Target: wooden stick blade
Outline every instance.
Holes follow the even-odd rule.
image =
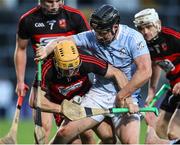
[[[36,125],[35,128],[34,134],[35,140],[37,144],[45,144],[45,131],[43,127],[41,126]]]
[[[35,125],[34,136],[37,144],[45,144],[45,131],[43,127],[42,126],[41,110],[39,107],[38,107],[36,109],[36,114]]]
[[[0,144],[16,144],[17,142],[16,141],[16,137],[13,136],[8,134],[8,135],[0,139]]]
[[[70,102],[72,101],[64,100],[61,105],[62,105],[62,112],[68,119],[73,120],[77,120],[87,117],[89,117],[97,115],[106,114],[110,113],[109,110],[107,110],[96,108],[91,108],[83,107],[74,103]]]
[[[17,142],[17,132],[19,119],[20,113],[20,109],[16,108],[15,114],[13,120],[11,128],[8,134],[4,137],[0,139],[0,144],[16,144]]]
[[[61,105],[62,105],[62,112],[68,119],[73,120],[77,120],[83,118],[87,117],[86,116],[86,113],[84,109],[79,105],[73,103],[67,100],[64,100]]]
[[[121,113],[125,113],[129,112],[129,108],[117,108],[105,109],[107,110],[100,108],[91,108],[83,107],[74,103],[70,102],[72,101],[64,100],[61,105],[62,105],[62,112],[65,116],[71,120],[77,120],[87,117],[89,117],[97,115],[111,114],[114,113],[112,114]],[[158,111],[156,107],[147,107],[143,108],[140,108],[139,112],[153,112],[157,115],[158,115]]]
[[[18,98],[15,112],[12,124],[10,130],[6,136],[0,139],[0,144],[16,144],[17,142],[17,134],[18,126],[20,115],[21,108],[24,98],[23,96],[18,96]],[[26,92],[29,88],[26,84],[24,88],[26,90]]]

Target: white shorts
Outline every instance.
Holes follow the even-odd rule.
[[[95,88],[91,88],[87,94],[86,93],[84,97],[82,97],[82,101],[81,104],[83,107],[96,108],[100,108],[107,109],[115,107],[115,103],[116,95],[115,93],[109,93]],[[111,114],[107,115],[98,115],[90,117],[98,122],[104,121],[102,120],[107,116],[111,117],[112,119],[113,124],[115,127],[120,123],[122,114]],[[138,114],[133,114],[134,117],[140,120],[140,114],[136,113]],[[133,98],[133,100],[134,104],[138,104],[138,100],[137,98]]]
[[[115,114],[113,118],[112,117],[112,122],[115,129],[118,127],[121,121],[123,116],[121,115],[123,114]],[[139,113],[135,113],[130,116],[132,117],[136,120],[139,120],[140,121],[141,114]]]
[[[115,103],[116,95],[113,93],[108,93],[104,91],[98,89],[92,88],[91,88],[89,92],[86,94],[85,95],[82,99],[81,105],[85,107],[94,108],[100,108],[107,109],[115,107]],[[100,122],[104,119],[105,115],[98,115],[90,117],[97,121]],[[107,115],[111,117],[113,116],[111,115]]]

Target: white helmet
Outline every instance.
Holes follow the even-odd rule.
[[[159,18],[158,13],[154,10],[156,9],[151,8],[151,9],[149,8],[147,9],[145,9],[141,11],[136,14],[135,13],[134,20],[135,21],[133,21],[135,25],[135,27],[141,26],[146,24],[151,23],[155,24],[155,22],[159,21]]]

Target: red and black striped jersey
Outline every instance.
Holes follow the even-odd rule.
[[[79,10],[66,6],[60,6],[59,13],[58,15],[52,16],[46,16],[44,15],[40,6],[37,6],[27,12],[21,16],[19,21],[17,33],[19,38],[23,39],[30,40],[33,48],[34,52],[36,51],[36,45],[37,43],[42,45],[43,46],[44,46],[49,42],[54,39],[61,36],[67,36],[79,33],[90,29],[89,25],[85,17]],[[48,75],[47,70],[52,64],[51,60],[46,59],[47,62],[44,62],[42,76],[45,77]]]
[[[36,6],[38,7],[33,8],[23,15],[20,18],[17,32],[19,37],[23,39],[30,39],[34,50],[36,50],[36,48],[35,44],[39,43],[44,46],[45,45],[53,39],[54,39],[61,36],[68,36],[70,35],[79,33],[90,29],[89,25],[85,17],[79,10],[66,6],[61,6],[59,14],[54,16],[49,17],[44,15],[42,11],[40,6]]]
[[[157,39],[149,43],[148,44],[148,45],[151,55],[152,60],[156,62],[166,73],[166,76],[172,86],[173,86],[178,82],[180,82],[180,33],[170,28],[164,27],[162,27],[162,30]]]
[[[59,73],[57,71],[53,63],[53,59],[50,59],[43,64],[42,71],[43,73],[41,85],[43,90],[46,92],[46,96],[50,99],[49,100],[55,103],[60,104],[64,99],[68,99],[68,100],[72,99],[75,95],[79,95],[82,96],[86,93],[87,93],[91,86],[91,82],[89,81],[88,74],[90,73],[94,73],[103,76],[106,74],[108,68],[108,64],[106,62],[91,55],[85,51],[81,49],[80,51],[79,49],[80,57],[82,62],[80,66],[79,71],[76,75],[71,77],[72,78],[61,77]]]

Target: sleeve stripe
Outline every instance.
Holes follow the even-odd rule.
[[[180,78],[175,79],[177,80],[171,81],[170,82],[170,83],[173,87],[176,83],[180,82]]]
[[[90,29],[90,27],[88,21],[87,21],[85,16],[80,10],[76,9],[73,8],[65,5],[63,7],[64,9],[69,11],[72,12],[79,14],[83,19],[85,23],[87,28],[88,28],[89,31]]]
[[[64,33],[60,33],[46,34],[38,34],[33,36],[37,39],[39,39],[43,37],[55,37],[59,36],[57,37],[63,36],[67,36],[75,34],[75,31],[69,31]]]
[[[82,61],[89,62],[90,62],[100,66],[100,67],[105,68],[107,67],[107,63],[105,61],[103,62],[102,60],[98,59],[95,57],[87,55],[80,54],[80,57],[84,60]]]
[[[180,57],[180,53],[174,53],[176,54],[169,55],[162,57],[158,57],[153,60],[161,60],[168,59],[172,61],[176,60],[175,59]]]
[[[37,11],[40,7],[38,6],[36,7],[35,7],[30,10],[24,14],[20,17],[20,21],[25,17]]]
[[[180,39],[180,33],[175,31],[175,30],[164,27],[163,26],[162,31],[165,33],[171,35],[179,39]]]
[[[47,73],[49,69],[50,67],[51,69],[52,63],[52,59],[49,59],[44,65],[44,67],[42,67],[42,85],[41,83],[42,87],[45,87],[45,78]]]

